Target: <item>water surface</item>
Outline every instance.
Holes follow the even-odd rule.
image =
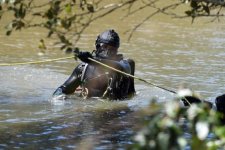
[[[131,99],[119,102],[115,101],[111,102],[99,99],[83,100],[75,96],[65,101],[52,100],[51,96],[55,89],[64,82],[79,62],[72,59],[62,61],[31,65],[10,66],[0,67],[0,79],[1,83],[0,98],[0,149],[22,148],[33,149],[37,148],[42,149],[48,148],[53,149],[124,149],[133,142],[131,139],[138,127],[138,123],[141,117],[135,113],[143,108],[147,107],[152,98],[157,98],[159,102],[165,102],[170,100],[175,96],[171,93],[158,88],[153,87],[136,79],[135,84],[137,95]],[[138,17],[135,19],[131,17],[123,20],[115,19],[111,16],[105,19],[101,19],[90,25],[90,28],[86,30],[78,44],[81,49],[91,51],[94,47],[95,38],[103,29],[112,28],[119,32],[121,39],[121,45],[120,52],[126,56],[135,60],[136,64],[136,70],[135,75],[160,86],[175,90],[184,82],[191,88],[201,94],[203,98],[213,102],[215,97],[225,92],[225,79],[224,72],[225,64],[224,55],[225,42],[224,23],[208,23],[204,20],[191,24],[190,20],[172,19],[168,17],[153,18],[143,24],[135,33],[129,43],[127,40],[128,35],[123,34],[128,28],[136,25],[141,19]],[[44,36],[46,32],[39,29],[33,29],[15,33],[10,37],[3,36],[4,30],[1,31],[0,42],[0,63],[6,63],[21,62],[43,60],[51,58],[68,57],[57,47],[53,46],[51,39],[46,43],[48,48],[43,56],[38,55],[38,45],[40,37]]]

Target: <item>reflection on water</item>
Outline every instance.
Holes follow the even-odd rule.
[[[134,133],[133,127],[138,117],[133,112],[148,105],[151,98],[149,96],[159,97],[159,100],[165,101],[167,99],[162,95],[168,96],[168,94],[164,91],[141,84],[136,84],[137,94],[133,99],[122,101],[107,101],[99,99],[82,100],[79,97],[73,96],[66,100],[57,100],[51,99],[51,95],[54,89],[67,78],[67,76],[44,68],[37,68],[29,66],[19,66],[15,67],[9,67],[1,68],[1,72],[0,75],[4,89],[0,91],[1,95],[0,116],[0,147],[9,149],[14,148],[20,148],[33,149],[37,147],[41,149],[52,148],[67,148],[92,149],[92,147],[99,149],[108,149],[123,148],[132,143],[131,138]],[[151,94],[147,93],[152,90]]]
[[[135,82],[137,95],[131,99],[119,102],[111,102],[95,99],[84,101],[77,97],[72,97],[68,100],[64,101],[52,101],[51,95],[56,88],[65,81],[77,64],[79,64],[72,59],[61,61],[35,65],[0,67],[0,80],[1,84],[0,97],[0,149],[22,148],[31,149],[37,148],[42,149],[50,148],[59,149],[125,149],[126,146],[132,143],[131,139],[138,125],[140,116],[135,113],[148,105],[152,98],[157,98],[159,102],[163,102],[173,99],[173,94],[151,86],[137,80]],[[191,25],[189,20],[170,20],[160,21],[156,19],[152,19],[141,26],[129,43],[125,41],[127,36],[122,34],[126,29],[127,24],[131,26],[135,24],[134,20],[116,23],[110,19],[102,25],[106,28],[112,27],[121,33],[121,51],[125,56],[136,59],[136,71],[135,75],[151,82],[170,89],[176,90],[179,85],[184,82],[191,88],[199,92],[206,99],[211,101],[220,94],[224,93],[225,80],[224,75],[225,61],[223,58],[225,54],[224,50],[225,46],[224,40],[225,36],[223,23],[219,24],[202,24],[198,23]],[[49,58],[65,57],[65,55],[55,47],[48,47],[44,56],[38,56],[37,44],[40,36],[45,34],[34,28],[34,30],[16,34],[9,37],[0,36],[0,63],[42,60]],[[95,38],[98,33],[102,32],[102,28],[98,25],[103,23],[101,19],[99,22],[91,25],[90,31],[84,33],[78,45],[83,49],[93,50]]]
[[[90,149],[95,146],[98,149],[109,149],[123,147],[123,145],[130,144],[130,136],[134,133],[131,129],[132,125],[128,122],[126,122],[130,120],[123,120],[128,112],[129,114],[129,109],[123,108],[125,109],[112,110],[114,111],[90,112],[88,111],[80,113],[72,114],[68,114],[63,117],[59,117],[53,120],[41,121],[33,123],[25,124],[21,123],[16,125],[12,125],[9,127],[11,130],[7,132],[2,132],[5,134],[1,134],[0,140],[2,144],[0,145],[3,149],[4,147],[11,148],[23,148],[32,149],[38,147],[39,149],[54,148],[63,148],[61,149],[70,148]]]

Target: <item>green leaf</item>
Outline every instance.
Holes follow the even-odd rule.
[[[10,36],[12,32],[12,30],[8,30],[6,33],[7,36]]]
[[[50,30],[47,37],[50,38],[48,37],[52,37],[51,36],[54,32],[51,30]]]
[[[49,9],[45,14],[45,15],[49,20],[53,18],[54,16],[54,15],[51,9]]]
[[[166,133],[160,132],[162,133],[159,133],[157,138],[159,146],[161,150],[167,150],[169,146],[169,135]]]
[[[65,10],[67,13],[71,13],[72,11],[71,6],[72,5],[68,4],[65,6]]]
[[[189,11],[185,11],[185,15],[186,13],[189,17],[190,16],[192,15],[192,11],[188,10]]]
[[[41,16],[43,15],[39,12],[35,12],[37,13],[34,13],[31,15],[36,16]]]
[[[215,133],[217,136],[225,138],[225,127],[220,127],[215,129]]]
[[[75,47],[73,51],[75,53],[79,53],[80,49],[77,47]]]
[[[65,37],[66,36],[60,35],[59,37],[61,41],[61,42],[66,43],[67,41]]]
[[[87,4],[87,8],[89,12],[93,13],[94,11],[94,6],[91,4]]]
[[[19,12],[19,16],[20,18],[24,18],[26,14],[26,7],[25,9],[23,4],[21,4],[20,7]]]
[[[73,24],[72,23],[70,19],[65,19],[61,20],[61,22],[62,26],[66,29],[71,28],[69,27]]]
[[[67,46],[65,43],[64,45],[60,47],[61,50],[65,49]]]
[[[198,9],[198,3],[195,1],[191,1],[191,4],[190,4],[192,8],[196,9],[197,7]]]
[[[17,21],[16,24],[15,28],[16,30],[20,30],[21,28],[25,27],[25,23],[20,20],[21,21]]]
[[[65,52],[69,54],[73,52],[72,48],[71,47],[67,47],[65,51]]]
[[[13,4],[17,1],[15,0],[9,0],[10,3]]]
[[[210,14],[210,10],[208,6],[203,6],[204,11],[209,15]]]
[[[204,141],[199,140],[196,136],[193,136],[192,138],[191,149],[196,150],[206,150],[207,149],[206,142]]]
[[[54,5],[55,5],[59,6],[61,2],[60,0],[55,0]]]

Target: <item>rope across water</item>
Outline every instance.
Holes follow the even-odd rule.
[[[159,86],[148,81],[139,77],[129,74],[114,68],[98,61],[92,58],[88,58],[89,60],[107,68],[115,71],[122,74],[133,78],[144,82],[151,85],[162,89],[172,93],[176,93],[175,91]],[[51,62],[62,60],[70,59],[76,57],[74,56],[70,56],[68,57],[64,57],[60,58],[50,59],[39,61],[25,62],[9,63],[2,63],[1,62],[0,67],[3,66],[14,66],[21,65],[36,64]]]
[[[48,62],[52,62],[56,61],[70,59],[75,57],[73,56],[69,56],[71,57],[64,57],[60,58],[50,59],[39,61],[25,62],[10,63],[1,63],[0,66],[12,66],[21,65],[36,64],[44,63]]]
[[[175,94],[176,92],[172,90],[159,86],[148,81],[139,77],[129,74],[114,68],[109,66],[94,59],[90,58],[87,58],[90,60],[103,66],[110,69],[120,73],[127,76],[131,77],[138,80],[142,81],[151,85],[159,88],[164,90]]]
[[[136,76],[126,73],[117,69],[107,65],[96,60],[91,58],[87,58],[90,60],[93,62],[94,62],[100,65],[115,71],[122,74],[133,78],[144,82],[153,86],[164,90],[174,94],[176,94],[178,93],[174,91],[167,88],[162,87],[152,83],[146,80]],[[184,96],[183,99],[187,102],[190,107],[191,105],[191,104]]]
[[[146,80],[141,78],[124,72],[120,70],[114,68],[98,61],[92,58],[87,58],[90,60],[93,62],[94,62],[100,65],[115,71],[122,74],[133,78],[144,82],[148,84],[164,90],[174,94],[176,94],[176,92],[167,88],[162,87],[152,83]],[[60,58],[50,59],[39,61],[26,62],[10,63],[2,63],[1,62],[0,67],[3,66],[13,66],[20,65],[37,64],[49,62],[52,62],[62,60],[70,59],[76,57],[74,56],[70,56],[68,57],[64,57]],[[188,102],[190,106],[191,105],[188,100],[186,101]]]

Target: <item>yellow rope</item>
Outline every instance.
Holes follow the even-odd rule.
[[[144,82],[156,87],[172,93],[176,94],[178,93],[174,91],[163,87],[159,86],[148,81],[139,77],[129,74],[117,69],[107,65],[96,60],[91,58],[87,58],[90,60],[98,64],[110,69],[122,74],[133,78]],[[189,105],[190,107],[191,105],[191,104],[184,96],[183,98]]]
[[[87,58],[90,60],[103,66],[110,69],[120,73],[127,76],[131,77],[138,80],[142,81],[151,85],[162,89],[168,91],[172,93],[177,93],[175,91],[171,90],[168,89],[157,85],[150,82],[146,80],[136,76],[129,74],[117,69],[107,65],[96,60],[91,58]]]
[[[170,92],[176,94],[176,92],[172,90],[170,90],[166,88],[159,86],[147,81],[147,80],[140,78],[130,74],[124,72],[107,65],[96,60],[91,58],[87,58],[90,60],[105,67],[120,73],[122,74],[133,78],[144,82],[154,86]],[[60,58],[50,59],[39,61],[25,62],[9,63],[2,63],[1,62],[0,67],[3,66],[12,66],[21,65],[34,64],[38,64],[42,63],[51,62],[62,60],[74,58],[74,56],[68,56],[70,57],[66,57]],[[188,100],[185,99],[187,98],[184,98],[187,102],[190,106],[191,105]]]
[[[38,64],[48,62],[52,62],[62,60],[74,58],[74,56],[69,56],[71,57],[66,57],[60,58],[50,59],[39,61],[25,62],[10,63],[1,63],[0,66],[12,66],[21,65],[34,64]]]

